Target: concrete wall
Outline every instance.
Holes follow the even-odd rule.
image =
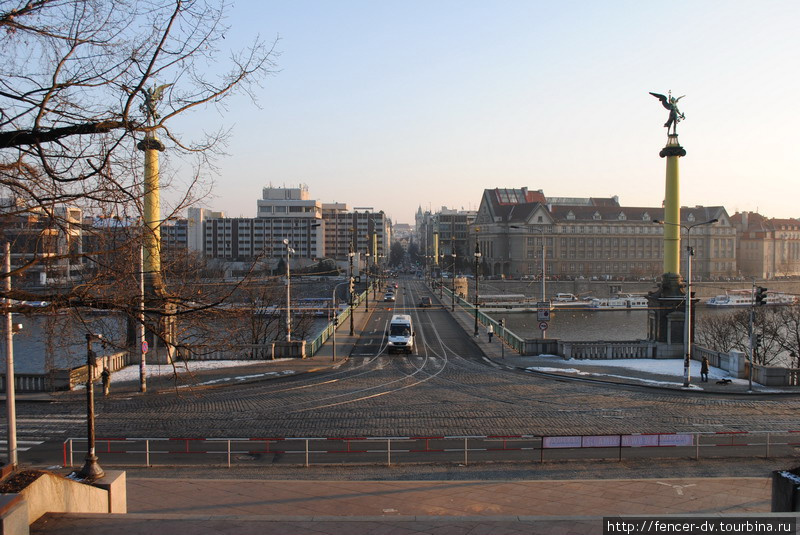
[[[107,471],[105,477],[96,481],[92,484],[87,484],[50,473],[45,473],[18,494],[26,501],[28,525],[32,524],[47,512],[65,513],[127,513],[126,480],[125,472],[117,471]]]

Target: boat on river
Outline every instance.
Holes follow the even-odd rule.
[[[638,296],[627,294],[606,298],[598,298],[592,299],[589,303],[589,310],[622,310],[647,309],[648,305],[648,299],[643,296]]]
[[[751,290],[733,290],[727,292],[723,295],[718,295],[709,299],[704,303],[706,306],[723,308],[732,307],[746,307],[753,306],[754,300],[754,292]],[[777,292],[768,292],[764,300],[765,305],[794,305],[798,303],[798,298],[794,295]]]

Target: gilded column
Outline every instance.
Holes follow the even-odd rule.
[[[680,187],[679,158],[686,155],[686,151],[679,144],[677,134],[669,134],[667,144],[660,152],[660,156],[666,159],[666,173],[664,207],[664,260],[663,267],[665,275],[670,274],[678,276],[680,272]]]
[[[143,223],[144,227],[143,246],[143,268],[145,280],[145,294],[149,296],[155,296],[163,290],[161,283],[160,234],[161,219],[160,212],[159,163],[159,152],[166,150],[163,144],[155,135],[149,134],[136,146],[145,153],[145,170],[143,200]]]

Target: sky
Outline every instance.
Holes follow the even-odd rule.
[[[336,0],[237,0],[229,13],[226,45],[243,46],[256,35],[277,42],[276,72],[257,91],[259,108],[243,97],[233,98],[224,114],[206,114],[203,119],[232,129],[226,156],[220,163],[213,196],[203,204],[230,217],[254,217],[263,186],[307,186],[312,199],[383,210],[397,223],[413,223],[416,209],[476,209],[484,189],[496,187],[542,189],[550,197],[619,197],[622,206],[662,206],[666,162],[657,155],[666,142],[667,111],[649,92],[686,96],[678,103],[686,118],[677,128],[687,155],[681,159],[681,205],[723,205],[729,213],[755,210],[769,217],[799,217],[800,93],[800,1],[677,0],[672,2],[610,1]]]

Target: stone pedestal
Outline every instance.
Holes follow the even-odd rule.
[[[685,285],[678,274],[668,273],[663,276],[658,289],[648,295],[648,340],[675,347],[679,349],[678,356],[682,354],[685,316]]]

